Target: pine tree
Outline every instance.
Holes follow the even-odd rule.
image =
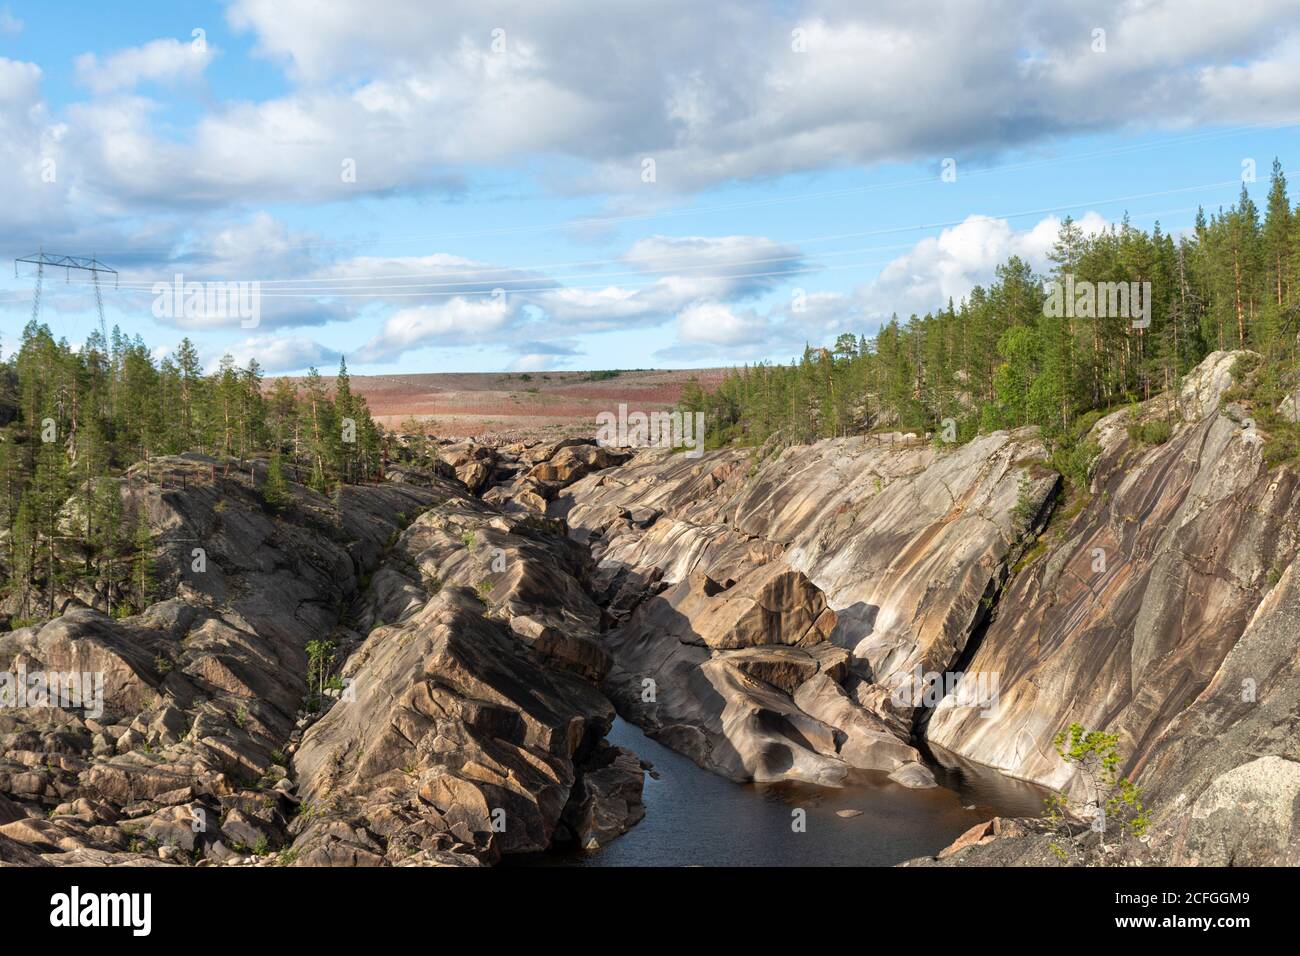
[[[136,613],[146,610],[153,591],[154,583],[153,545],[152,536],[147,519],[141,513],[137,518],[133,541],[132,577],[131,582]]]
[[[289,489],[283,473],[282,457],[279,448],[274,448],[268,464],[266,479],[261,489],[261,494],[264,502],[274,511],[280,510],[291,498]]]

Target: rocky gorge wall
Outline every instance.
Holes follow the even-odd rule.
[[[950,449],[896,435],[853,437],[788,448],[776,457],[725,449],[694,460],[661,452],[643,452],[630,464],[582,478],[556,499],[575,537],[594,549],[597,591],[619,622],[607,638],[614,660],[607,688],[623,714],[704,766],[739,780],[798,779],[834,785],[852,768],[897,770],[913,756],[897,748],[924,740],[935,748],[1051,788],[1079,789],[1075,771],[1054,752],[1053,737],[1073,722],[1118,733],[1126,771],[1146,790],[1155,823],[1145,844],[1155,861],[1284,861],[1296,855],[1297,707],[1294,569],[1300,515],[1295,471],[1265,468],[1258,436],[1239,407],[1220,407],[1237,353],[1214,353],[1188,377],[1182,392],[1104,416],[1090,432],[1100,449],[1086,500],[1064,504],[1041,539],[1035,540],[1057,503],[1058,477],[1044,465],[1045,451],[1031,431],[987,435]],[[930,708],[894,691],[911,675],[951,671],[966,675]],[[1174,422],[1170,440],[1151,447],[1130,436],[1128,424],[1158,418]],[[962,683],[992,677],[997,706],[962,691]],[[760,616],[746,628],[735,623],[751,610]]]
[[[958,661],[1057,488],[1058,477],[1039,464],[1046,451],[1033,434],[1000,432],[948,451],[902,436],[861,436],[792,447],[759,464],[745,451],[720,451],[695,459],[649,451],[628,465],[582,478],[559,498],[573,536],[590,544],[598,561],[593,577],[612,614],[625,619],[607,638],[615,661],[608,683],[615,702],[655,737],[736,780],[798,779],[821,784],[843,783],[853,769],[895,771],[908,786],[935,785],[909,738],[919,710],[914,696],[895,692],[913,676],[945,672]]]
[[[556,523],[520,508],[508,515],[475,496],[459,474],[474,480],[485,455],[452,449],[435,473],[396,466],[383,483],[344,487],[333,500],[292,484],[290,503],[270,509],[259,496],[266,463],[239,468],[199,456],[149,460],[118,482],[126,514],[145,518],[153,534],[153,588],[159,600],[134,616],[104,614],[103,597],[82,589],[58,593],[54,619],[0,635],[0,663],[6,677],[73,672],[101,677],[102,701],[57,707],[35,696],[7,702],[0,712],[0,865],[473,865],[566,842],[598,847],[640,820],[643,769],[636,756],[603,740],[615,710],[597,687],[610,662],[598,639],[604,618],[583,587],[587,558]],[[591,447],[564,455],[586,469],[618,459]],[[505,459],[489,452],[495,477],[508,477]],[[535,450],[540,465],[558,450]]]

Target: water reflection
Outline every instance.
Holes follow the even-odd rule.
[[[645,778],[646,819],[610,845],[596,852],[555,852],[509,862],[525,865],[633,866],[841,866],[892,865],[909,858],[936,853],[971,826],[994,815],[1024,815],[1041,813],[1044,791],[968,764],[948,754],[936,754],[936,775],[943,787],[912,791],[887,780],[884,774],[867,774],[851,788],[828,789],[799,784],[738,785],[701,769],[690,760],[649,739],[635,726],[618,719],[608,738],[654,764],[660,779]],[[806,832],[792,831],[793,810],[806,810]],[[858,810],[861,815],[841,817],[839,810]]]

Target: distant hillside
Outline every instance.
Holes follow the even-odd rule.
[[[648,411],[670,407],[678,401],[686,382],[695,377],[706,387],[716,386],[724,377],[725,369],[692,370],[616,370],[513,373],[434,373],[387,375],[353,375],[351,381],[353,391],[365,398],[377,422],[392,430],[413,417],[432,419],[433,429],[440,436],[463,436],[505,432],[539,436],[558,433],[593,432],[597,413],[603,410],[616,410],[619,403],[627,403],[630,409]]]

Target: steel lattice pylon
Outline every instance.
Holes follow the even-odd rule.
[[[65,268],[68,281],[72,270],[86,271],[91,274],[94,287],[100,331],[107,345],[107,337],[103,303],[102,290],[99,279],[101,273],[113,274],[114,278],[114,288],[118,283],[118,271],[99,262],[94,256],[90,257],[59,255],[51,255],[41,251],[26,257],[19,257],[14,260],[15,278],[18,278],[18,263],[35,264],[36,270],[32,318],[35,322],[39,316],[45,266]]]

